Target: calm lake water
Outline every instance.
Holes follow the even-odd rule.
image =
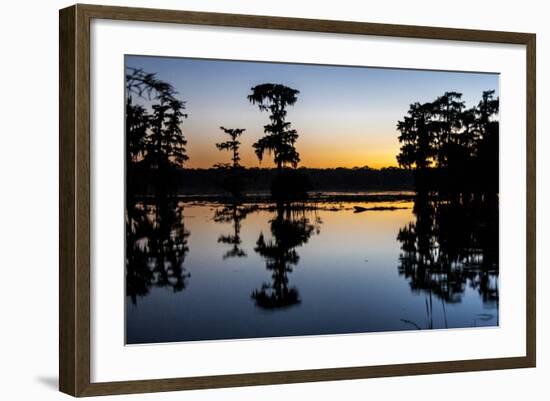
[[[268,337],[473,327],[498,325],[498,208],[484,200],[363,202],[331,202],[290,204],[230,204],[157,200],[136,202],[129,208],[127,226],[127,279],[126,332],[127,344]],[[357,206],[367,209],[357,212]]]

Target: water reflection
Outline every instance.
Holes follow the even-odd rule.
[[[137,201],[127,205],[126,226],[126,294],[131,298],[133,303],[136,304],[138,296],[145,297],[153,286],[172,288],[174,292],[179,292],[186,288],[190,274],[186,270],[184,266],[185,257],[189,251],[188,240],[190,233],[185,227],[183,213],[183,203],[175,203],[163,197],[157,197],[154,203],[147,203],[143,201]]]
[[[399,230],[397,237],[401,249],[398,268],[399,274],[407,279],[412,291],[426,294],[427,328],[433,328],[433,296],[440,300],[444,311],[445,327],[447,327],[447,318],[444,305],[461,303],[467,286],[478,292],[485,305],[498,307],[498,200],[497,196],[481,195],[458,195],[449,199],[442,199],[424,194],[418,194],[415,199],[413,213],[416,219]],[[403,320],[419,328],[418,324],[412,321]],[[479,316],[483,320],[492,318],[485,316]]]
[[[224,253],[223,260],[230,258],[239,258],[246,257],[247,253],[241,248],[242,241],[240,233],[242,221],[251,213],[257,210],[259,206],[255,205],[244,206],[236,202],[232,202],[231,204],[216,210],[214,216],[214,221],[221,223],[231,223],[233,227],[233,234],[221,234],[218,238],[218,243],[228,244],[232,247]]]
[[[270,282],[264,282],[260,288],[253,291],[251,297],[259,307],[269,309],[281,308],[299,304],[301,300],[297,288],[289,285],[289,273],[293,272],[293,267],[298,265],[300,258],[296,248],[306,244],[313,233],[319,233],[321,221],[315,215],[312,222],[307,215],[313,213],[303,204],[280,203],[276,203],[275,215],[270,221],[271,239],[266,239],[262,231],[259,236],[254,250],[265,259],[266,269],[272,273]]]
[[[127,342],[131,343],[371,332],[498,325],[498,199],[485,196],[461,196],[445,199],[425,195],[408,202],[277,203],[258,203],[182,201],[172,197],[137,197],[127,204],[126,225]],[[365,211],[356,214],[358,204]],[[282,312],[265,314],[265,310]]]

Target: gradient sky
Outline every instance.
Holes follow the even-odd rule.
[[[358,167],[367,165],[374,168],[397,165],[395,158],[399,150],[397,123],[406,114],[411,103],[432,101],[446,91],[462,92],[467,108],[477,104],[483,90],[499,90],[499,74],[447,72],[397,69],[312,65],[158,57],[126,56],[126,66],[156,73],[158,78],[171,83],[179,93],[179,98],[186,102],[188,116],[182,127],[188,142],[187,150],[190,158],[186,166],[193,168],[207,168],[216,163],[230,162],[230,153],[218,151],[214,144],[229,139],[218,127],[247,128],[241,139],[241,163],[246,166],[274,166],[267,154],[260,165],[251,145],[263,135],[263,127],[268,121],[268,113],[259,111],[258,107],[249,103],[246,97],[253,86],[267,82],[284,84],[300,91],[296,104],[288,108],[287,119],[298,132],[299,136],[296,146],[301,158],[300,167]]]

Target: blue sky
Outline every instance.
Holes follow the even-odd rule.
[[[248,166],[260,166],[251,146],[263,133],[263,127],[268,121],[268,114],[260,111],[246,100],[252,86],[268,82],[284,84],[300,91],[296,104],[288,109],[287,118],[300,135],[297,146],[304,167],[348,167],[368,165],[374,167],[396,165],[395,156],[399,149],[396,127],[397,121],[405,115],[411,103],[432,101],[446,91],[462,92],[467,107],[477,104],[484,90],[495,90],[499,96],[499,74],[450,72],[400,69],[257,62],[138,56],[126,56],[126,66],[156,73],[157,77],[172,84],[179,93],[179,97],[186,102],[188,117],[182,126],[188,141],[189,167],[209,167],[218,162],[229,162],[229,154],[219,153],[214,144],[226,139],[219,127],[247,129],[242,138],[242,162]],[[269,159],[265,159],[261,166],[271,166]]]

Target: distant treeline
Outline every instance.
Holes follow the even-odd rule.
[[[308,180],[310,191],[358,191],[381,190],[413,190],[413,174],[411,170],[393,167],[378,169],[364,168],[331,168],[327,169],[307,168],[298,168],[297,172]],[[222,194],[226,191],[224,183],[228,180],[228,171],[220,168],[201,169],[175,168],[171,170],[169,179],[171,192],[178,195],[207,194]],[[248,193],[263,192],[270,192],[270,186],[277,173],[277,168],[242,168],[239,174]],[[135,193],[144,195],[153,194],[158,183],[156,172],[143,165],[132,165],[128,175],[128,183]]]

